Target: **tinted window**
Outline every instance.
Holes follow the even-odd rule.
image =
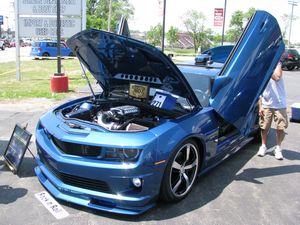
[[[57,43],[53,42],[47,42],[46,46],[49,47],[57,47]]]
[[[34,42],[32,45],[32,47],[39,47],[40,46],[40,42]]]
[[[297,50],[293,49],[289,49],[288,52],[289,53],[294,55],[298,55],[298,54]]]

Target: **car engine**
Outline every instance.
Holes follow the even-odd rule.
[[[78,119],[82,121],[91,122],[111,131],[131,131],[129,132],[147,130],[158,125],[163,117],[158,114],[153,112],[151,113],[148,109],[138,106],[128,104],[112,103],[104,102],[98,103],[86,102],[67,107],[61,110],[61,115],[67,119]]]
[[[121,130],[125,127],[132,121],[134,120],[134,118],[139,116],[140,114],[140,110],[137,106],[123,105],[125,106],[114,107],[107,111],[99,111],[97,114],[97,123],[101,126],[109,130]]]

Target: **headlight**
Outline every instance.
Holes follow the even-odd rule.
[[[102,159],[104,160],[121,161],[130,162],[136,162],[140,154],[140,149],[132,148],[103,148],[104,152],[105,152],[103,157]]]

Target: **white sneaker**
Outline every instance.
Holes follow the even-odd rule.
[[[275,158],[278,160],[282,160],[283,158],[282,151],[280,147],[278,146],[277,146],[274,151]]]
[[[267,150],[266,146],[260,146],[259,151],[258,149],[257,156],[263,157],[264,156],[265,156]]]

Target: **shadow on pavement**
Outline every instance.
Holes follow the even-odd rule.
[[[23,188],[14,188],[8,185],[0,185],[0,204],[7,204],[11,203],[24,196],[27,194],[28,190]]]

